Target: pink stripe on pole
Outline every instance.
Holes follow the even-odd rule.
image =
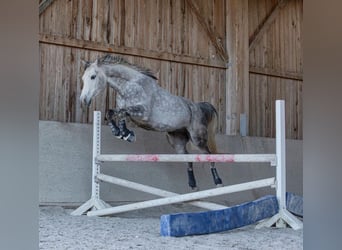
[[[145,154],[143,155],[128,155],[126,159],[128,161],[140,161],[145,162],[143,161],[155,162],[159,161],[159,156],[154,154]]]
[[[235,162],[234,155],[221,155],[213,154],[211,155],[197,155],[195,159],[196,159],[196,162]]]
[[[195,155],[184,155],[184,158],[190,162],[235,162],[235,159],[234,155],[226,155],[212,154],[208,155],[202,154],[197,154]],[[126,155],[125,157],[125,161],[146,162],[170,161],[172,161],[172,159],[177,162],[177,156],[172,157],[172,156],[167,155],[151,154],[142,154],[138,155]],[[179,157],[183,157],[180,154]]]

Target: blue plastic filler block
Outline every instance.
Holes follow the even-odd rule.
[[[182,213],[162,215],[160,221],[160,232],[161,236],[172,236],[176,237],[214,233],[233,229],[256,223],[256,222],[274,215],[278,212],[279,209],[277,200],[274,195],[268,195],[251,202],[248,202],[221,210],[210,211],[191,213]]]
[[[295,215],[302,217],[303,217],[303,197],[299,196],[289,192],[287,192],[286,195],[286,204],[287,210]]]

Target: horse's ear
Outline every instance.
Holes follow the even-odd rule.
[[[91,63],[89,61],[81,60],[81,62],[84,68],[84,70],[88,68],[89,67]]]
[[[94,63],[95,63],[95,65],[99,66],[99,64],[100,64],[98,59],[96,59]]]

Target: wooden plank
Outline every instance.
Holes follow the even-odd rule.
[[[186,56],[188,55],[175,54],[164,52],[160,52],[123,46],[118,46],[110,44],[99,42],[90,41],[58,36],[59,35],[40,34],[40,43],[56,45],[69,47],[101,52],[113,53],[136,56],[153,59],[165,61],[169,61],[187,64],[197,65],[214,68],[225,69],[227,68],[223,63],[217,62],[212,61],[205,58]]]
[[[249,50],[253,50],[258,43],[261,39],[265,33],[270,27],[273,22],[278,15],[281,9],[286,5],[287,1],[288,0],[279,0],[272,10],[265,18],[260,24],[249,39]]]
[[[91,40],[91,36],[92,30],[91,32],[92,26],[92,21],[93,23],[92,16],[92,9],[93,7],[92,0],[84,0],[84,4],[82,9],[83,23],[83,35],[82,40]]]
[[[292,72],[288,71],[281,71],[276,69],[272,69],[263,67],[259,67],[251,66],[249,68],[249,72],[255,74],[263,75],[268,76],[277,77],[285,79],[295,80],[299,81],[303,81],[303,73]]]
[[[186,2],[190,8],[191,12],[194,14],[201,25],[203,29],[206,33],[208,37],[216,49],[217,52],[220,56],[223,61],[223,62],[227,62],[229,58],[228,54],[221,41],[220,42],[220,37],[216,32],[215,30],[211,29],[211,28],[207,21],[203,16],[201,12],[199,7],[195,1],[191,0],[186,0]]]

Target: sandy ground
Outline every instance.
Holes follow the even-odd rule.
[[[179,237],[163,237],[159,235],[160,225],[160,214],[165,211],[152,211],[134,212],[118,215],[115,217],[103,217],[71,216],[70,212],[74,210],[54,206],[40,207],[39,226],[39,249],[58,249],[62,250],[67,249],[92,249],[96,250],[105,249],[111,249],[115,250],[126,249],[144,249],[148,250],[175,249],[179,250],[186,249],[192,249],[201,250],[208,249],[212,250],[217,249],[247,250],[258,249],[266,250],[270,249],[275,250],[289,249],[290,250],[303,249],[303,230],[294,230],[290,228],[281,229],[273,228],[255,229],[253,225],[225,232],[206,235]]]

